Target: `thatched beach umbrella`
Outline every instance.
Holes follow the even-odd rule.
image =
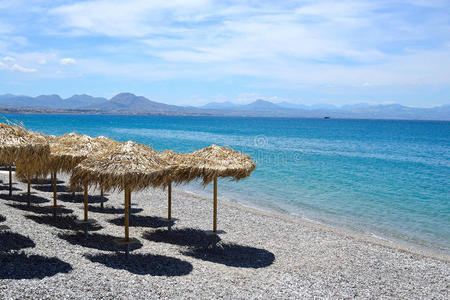
[[[99,152],[104,151],[109,147],[118,143],[114,140],[103,137],[93,138],[87,135],[81,135],[74,133],[69,133],[56,138],[54,142],[50,143],[50,161],[48,165],[48,170],[52,173],[53,187],[53,197],[54,199],[53,208],[61,207],[57,205],[56,176],[58,172],[70,172],[82,161],[91,155],[94,155]],[[85,186],[84,197],[85,214],[87,217],[87,202],[88,200],[87,189]]]
[[[11,125],[0,123],[0,161],[9,164],[9,195],[12,195],[12,164],[17,161],[28,161],[30,165],[29,168],[36,169],[36,166],[45,165],[45,162],[48,158],[50,151],[49,146],[46,140],[33,133],[29,132],[22,127],[24,126]]]
[[[203,182],[204,187],[213,180],[214,183],[213,206],[213,232],[217,233],[217,178],[220,177],[230,178],[236,181],[248,177],[255,168],[256,166],[249,156],[228,148],[221,147],[216,145],[212,145],[183,156],[183,159],[191,164],[194,168],[188,172],[183,168],[174,172],[176,173],[175,177],[179,181],[190,180],[196,176],[200,171]]]
[[[46,176],[46,169],[48,165],[49,161],[49,157],[47,156],[40,160],[36,160],[33,156],[28,156],[26,157],[22,157],[17,159],[15,163],[16,167],[16,171],[15,173],[16,177],[20,178],[27,181],[27,187],[28,205],[30,205],[30,198],[31,190],[30,192],[31,182],[31,177],[36,176],[37,178]],[[50,136],[35,132],[29,131],[28,132],[31,140],[38,142],[49,144],[50,142],[54,141],[56,137],[52,135]]]
[[[166,181],[166,178],[174,168],[160,157],[156,151],[149,147],[144,145],[132,142],[121,143],[107,151],[95,156],[90,157],[82,161],[73,171],[70,182],[72,187],[83,185],[91,185],[98,186],[102,185],[105,191],[113,190],[124,191],[125,197],[125,210],[124,214],[125,224],[125,238],[117,241],[120,244],[128,245],[138,240],[129,238],[129,213],[131,197],[131,192],[142,190],[149,187],[156,187],[163,186]]]

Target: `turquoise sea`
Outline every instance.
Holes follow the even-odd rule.
[[[445,253],[450,253],[450,122],[422,121],[319,119],[247,118],[207,117],[80,115],[9,114],[4,116],[10,120],[22,121],[28,129],[57,135],[74,131],[94,136],[103,135],[122,141],[131,140],[147,144],[158,150],[171,149],[182,152],[188,152],[213,144],[226,145],[249,154],[257,162],[257,167],[251,177],[237,183],[224,180],[219,181],[219,195],[222,199],[281,213],[296,215],[323,223]],[[210,186],[203,190],[200,184],[191,184],[183,188],[210,196]]]

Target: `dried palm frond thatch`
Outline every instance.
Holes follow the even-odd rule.
[[[40,159],[36,159],[36,157],[32,155],[24,156],[19,157],[15,162],[16,169],[15,176],[21,179],[28,179],[32,176],[39,178],[43,178],[47,176],[47,170],[50,163],[50,150],[47,156],[41,156]],[[56,136],[51,135],[47,135],[35,132],[29,131],[28,132],[30,136],[31,140],[35,140],[44,143],[49,144],[56,139]],[[48,146],[49,150],[51,148]]]
[[[191,160],[190,154],[183,154],[175,152],[171,150],[166,150],[158,154],[161,158],[171,165],[175,167],[174,171],[167,178],[168,181],[167,184],[173,182],[178,183],[183,183],[191,181],[197,179],[202,176],[203,172],[203,168],[196,166],[195,162]]]
[[[155,150],[148,146],[129,141],[125,143],[119,143],[114,146],[110,146],[108,150],[88,158],[84,160],[74,168],[70,182],[73,187],[86,184],[96,186],[101,185],[106,191],[113,190],[117,190],[122,191],[126,189],[133,191],[141,190],[151,186],[154,187],[163,186],[171,172],[176,167],[171,165],[161,158]]]
[[[39,160],[48,156],[50,152],[49,146],[45,138],[36,133],[28,131],[23,127],[18,125],[11,125],[0,123],[0,161],[10,164],[18,160],[32,158],[38,160],[30,163],[39,163]]]
[[[42,135],[26,130],[22,124],[16,124],[10,123],[8,124],[0,123],[0,161],[9,164],[9,194],[12,195],[12,169],[11,167],[13,163],[24,162],[27,166],[26,168],[32,172],[34,172],[46,164],[50,151],[50,150],[47,140]]]
[[[256,166],[249,156],[240,152],[227,148],[215,145],[210,146],[181,156],[184,164],[190,165],[194,168],[191,171],[192,176],[183,176],[183,170],[180,171],[180,175],[178,180],[185,178],[189,180],[197,174],[201,173],[201,177],[203,178],[203,184],[206,185],[214,180],[214,178],[223,177],[231,177],[231,179],[236,181],[248,177],[255,168]]]
[[[91,155],[93,155],[106,149],[112,145],[119,143],[115,141],[102,136],[102,137],[93,138],[87,135],[81,135],[74,133],[65,134],[56,138],[50,145],[50,162],[49,167],[52,171],[61,172],[71,172],[75,166],[83,160]]]

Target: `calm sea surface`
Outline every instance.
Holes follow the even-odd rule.
[[[257,168],[249,178],[237,183],[222,179],[219,183],[219,195],[223,199],[282,213],[297,215],[313,220],[402,242],[450,253],[450,122],[360,120],[197,117],[68,115],[8,114],[7,119],[22,121],[28,129],[59,135],[73,131],[94,136],[103,135],[122,141],[131,140],[147,144],[158,150],[171,149],[182,152],[189,152],[212,144],[227,145],[249,154],[257,163]],[[210,195],[210,186],[203,190],[200,184],[190,184],[184,189]]]

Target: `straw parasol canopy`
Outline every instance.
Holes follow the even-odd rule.
[[[191,171],[192,175],[200,173],[203,180],[203,184],[206,185],[218,177],[229,177],[233,180],[237,181],[249,176],[256,166],[249,156],[240,152],[232,150],[233,149],[214,145],[183,155],[185,163],[190,164],[194,167]],[[183,180],[183,175],[179,177]]]
[[[50,152],[49,146],[45,138],[36,133],[27,130],[21,125],[12,125],[0,123],[0,162],[11,164],[18,160],[31,158],[35,161],[29,161],[33,164],[38,163],[42,160],[47,158]]]
[[[71,172],[78,163],[90,156],[102,151],[109,147],[118,143],[111,139],[102,136],[95,138],[85,135],[80,135],[76,133],[70,133],[57,137],[54,141],[50,143],[50,160],[49,169],[55,172]]]
[[[50,154],[45,164],[40,164],[32,173],[33,175],[46,176],[50,173],[59,172],[69,172],[80,162],[88,156],[93,154],[99,151],[103,151],[108,146],[117,142],[111,139],[101,136],[94,138],[87,135],[81,135],[74,133],[67,134],[57,137],[53,135],[46,135],[38,133],[33,133],[34,135],[45,139],[48,143],[50,147]],[[23,166],[27,166],[26,161],[19,161],[17,167],[16,176],[26,177],[24,173],[30,171]]]
[[[72,174],[71,181],[71,186],[86,185],[102,185],[105,191],[116,190],[123,191],[127,189],[134,191],[142,190],[150,186],[155,187],[163,186],[171,172],[175,167],[171,165],[159,156],[157,152],[150,147],[145,145],[129,141],[125,143],[119,143],[105,151],[96,155],[89,157],[76,166]]]
[[[22,161],[27,163],[27,168],[31,170],[35,170],[46,163],[50,150],[48,143],[44,137],[39,134],[26,130],[23,125],[0,123],[0,161],[9,164],[9,179],[10,183],[9,188],[9,194],[12,195],[12,163],[16,163]]]
[[[43,156],[38,160],[32,155],[20,157],[15,161],[16,169],[15,176],[21,179],[29,179],[30,176],[45,177],[47,174],[47,169],[50,162],[50,150],[47,156]],[[39,141],[48,145],[56,140],[56,136],[52,135],[47,135],[40,133],[36,132],[28,131],[31,140]]]
[[[203,168],[196,165],[189,154],[183,154],[175,152],[171,150],[164,150],[163,152],[159,153],[160,157],[164,160],[171,165],[175,167],[175,170],[166,178],[168,182],[165,184],[170,184],[171,182],[180,183],[188,182],[198,178],[202,176],[203,172]]]

